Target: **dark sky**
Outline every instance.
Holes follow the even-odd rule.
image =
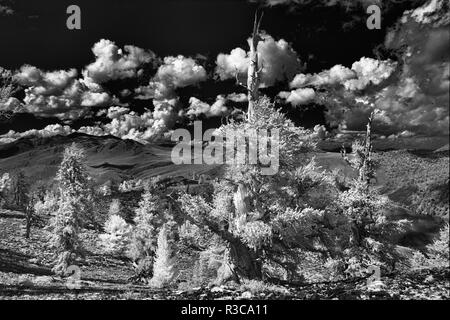
[[[10,5],[15,11],[14,15],[0,17],[0,65],[6,68],[15,69],[26,63],[45,69],[57,69],[73,67],[80,69],[94,59],[90,49],[95,42],[102,38],[110,39],[120,46],[129,44],[152,50],[160,56],[180,54],[188,55],[203,54],[213,58],[220,52],[227,52],[238,46],[245,47],[245,41],[250,32],[254,13],[258,5],[244,0],[130,0],[126,1],[110,0],[54,0],[41,0],[37,1],[21,0],[1,1]],[[396,6],[394,10],[388,7],[383,15],[383,30],[368,30],[365,25],[365,9],[357,6],[350,11],[339,6],[327,7],[308,5],[298,10],[293,10],[285,6],[265,8],[265,16],[262,28],[276,38],[283,38],[292,43],[303,60],[307,62],[311,71],[326,68],[338,63],[349,65],[362,56],[373,56],[373,49],[384,40],[385,31],[411,3]],[[66,9],[71,3],[80,6],[82,14],[82,30],[71,31],[66,28]]]

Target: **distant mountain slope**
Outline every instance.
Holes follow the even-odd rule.
[[[434,152],[436,153],[443,152],[449,152],[449,144],[446,145],[440,148],[435,150]]]
[[[197,174],[207,174],[214,175],[218,166],[194,165],[174,165],[171,160],[171,148],[167,146],[151,145],[153,144],[144,145],[132,140],[125,140],[112,136],[99,137],[77,133],[66,136],[57,136],[46,138],[33,137],[20,139],[14,142],[0,146],[0,172],[10,171],[21,168],[30,179],[50,179],[54,177],[61,160],[63,151],[66,146],[74,142],[83,147],[86,151],[90,174],[100,183],[109,180],[119,180],[135,178],[147,178],[158,175],[165,176],[191,176],[193,171]]]
[[[407,149],[414,150],[434,151],[440,148],[448,148],[449,140],[449,136],[436,136],[432,137],[420,136],[415,137],[406,137],[378,139],[373,139],[373,151],[386,151]],[[352,134],[346,134],[342,137],[338,139],[327,140],[319,142],[318,147],[324,151],[337,152],[341,149],[343,144],[347,148],[351,148],[352,142],[356,139],[363,139],[363,135],[354,133]]]

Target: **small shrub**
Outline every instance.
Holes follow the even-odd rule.
[[[106,253],[113,254],[122,255],[125,251],[128,245],[130,229],[130,226],[126,223],[124,219],[117,215],[111,215],[105,223],[104,230],[105,228],[105,233],[99,236],[101,245]]]
[[[449,249],[450,251],[449,242],[449,224],[447,223],[441,230],[434,242],[426,246],[426,250],[425,254],[421,252],[415,252],[413,256],[411,257],[410,262],[412,269],[444,268],[449,268],[450,266]]]

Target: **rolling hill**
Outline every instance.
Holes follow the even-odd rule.
[[[108,180],[143,179],[155,176],[192,176],[193,171],[197,174],[214,174],[218,166],[194,165],[174,165],[171,160],[171,147],[167,145],[144,145],[132,140],[125,140],[112,136],[99,137],[76,133],[66,136],[57,136],[45,138],[34,137],[30,138],[23,138],[11,143],[0,146],[0,172],[8,172],[21,168],[29,179],[46,180],[54,177],[58,166],[62,158],[62,153],[65,147],[73,142],[85,148],[89,172],[99,184]]]

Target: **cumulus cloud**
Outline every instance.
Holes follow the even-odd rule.
[[[332,86],[341,85],[350,90],[362,90],[371,85],[378,85],[392,75],[397,66],[396,62],[389,60],[384,61],[371,58],[362,57],[359,61],[353,63],[351,69],[345,67],[341,65],[337,65],[328,70],[323,71],[317,74],[297,74],[290,84],[291,88],[299,88],[307,86],[319,87],[324,86]]]
[[[229,109],[226,105],[228,98],[223,95],[218,95],[215,102],[211,105],[202,101],[197,98],[193,97],[190,98],[189,103],[190,105],[186,113],[187,116],[192,116],[197,117],[203,115],[209,118],[210,117],[221,116],[228,113]]]
[[[54,125],[49,125],[44,128],[39,130],[35,129],[30,130],[23,132],[16,132],[12,130],[5,134],[0,136],[0,144],[12,142],[16,140],[21,138],[34,136],[39,137],[50,137],[58,135],[66,135],[70,134],[75,131],[67,125],[63,126],[59,124],[52,124]]]
[[[300,89],[312,88],[324,90],[316,90],[315,102],[324,104],[327,108],[327,118],[330,125],[351,130],[363,130],[369,115],[375,109],[379,110],[374,123],[374,130],[391,137],[408,136],[419,134],[430,135],[449,134],[449,109],[450,63],[448,53],[450,49],[450,39],[448,2],[441,0],[430,0],[420,7],[405,12],[396,26],[387,33],[385,43],[386,49],[397,53],[398,61],[382,60],[364,57],[357,61],[349,68],[339,65],[316,74],[298,74],[290,84],[291,88]],[[296,96],[289,92],[281,92],[280,97],[293,100]],[[299,103],[303,100],[299,98]]]
[[[259,55],[259,63],[262,68],[261,85],[267,87],[272,86],[278,82],[289,81],[301,70],[302,66],[297,54],[285,40],[281,39],[277,41],[269,35],[264,34],[259,42],[257,46],[257,51]],[[230,79],[236,77],[236,73],[241,77],[246,77],[249,63],[249,59],[248,52],[240,48],[235,48],[228,54],[218,54],[216,61],[216,73],[221,80]]]
[[[161,137],[164,133],[170,129],[183,112],[180,107],[179,98],[175,89],[199,84],[201,82],[207,80],[207,73],[203,66],[199,65],[194,59],[179,55],[175,57],[172,56],[164,58],[163,63],[158,69],[156,73],[147,86],[141,86],[135,90],[136,98],[144,100],[153,99],[154,110],[150,118],[146,116],[146,125],[145,129],[138,126],[129,126],[129,133],[125,134],[125,137],[140,141],[144,141],[153,140]],[[115,130],[110,130],[115,134]]]
[[[176,96],[175,91],[172,87],[167,86],[165,83],[159,81],[151,80],[147,86],[142,86],[135,89],[136,99],[147,100],[151,99],[155,99],[160,100],[170,98]]]
[[[247,102],[248,100],[248,98],[246,94],[242,93],[231,93],[226,96],[226,99],[237,103]]]
[[[43,72],[33,67],[23,67],[17,76],[18,81],[23,85],[28,86],[25,90],[25,97],[23,100],[23,109],[27,112],[42,116],[54,116],[64,120],[69,119],[77,119],[89,113],[91,107],[99,107],[106,106],[113,103],[118,103],[118,100],[105,92],[91,92],[80,80],[75,79],[76,73],[63,71],[48,72]]]
[[[207,79],[207,75],[205,70],[202,65],[198,65],[194,59],[180,55],[176,57],[169,56],[164,58],[164,62],[158,69],[156,76],[156,80],[165,84],[170,87],[179,88],[195,85]]]
[[[128,108],[117,106],[112,106],[114,107],[110,107],[107,111],[107,117],[111,119],[114,119],[119,117],[124,114],[128,113],[131,110]]]
[[[345,81],[344,85],[346,89],[353,90],[364,90],[369,84],[378,85],[383,81],[389,78],[396,68],[397,63],[390,60],[382,61],[376,59],[368,58],[363,57],[352,65],[352,69],[356,74],[356,78]]]
[[[49,95],[56,94],[61,92],[71,84],[76,78],[78,73],[76,69],[64,70],[60,70],[48,72],[41,71],[41,70],[33,66],[27,65],[23,65],[20,69],[15,75],[15,78],[19,84],[28,87],[35,87],[35,93],[43,95]]]
[[[140,114],[123,107],[112,107],[107,110],[107,117],[111,119],[111,122],[94,126],[86,126],[82,127],[77,131],[95,136],[112,135],[124,139],[131,139],[142,143],[146,143],[162,139],[167,132],[173,125],[178,118],[178,99],[172,99],[154,102],[155,107],[153,112],[148,110]]]
[[[90,114],[92,108],[110,106],[121,102],[103,89],[101,83],[111,80],[127,78],[136,76],[143,64],[150,62],[154,59],[154,54],[133,46],[125,46],[124,53],[112,41],[102,39],[92,47],[97,60],[93,63],[88,65],[83,72],[83,77],[80,78],[76,69],[48,71],[44,71],[34,66],[24,65],[15,73],[14,78],[18,83],[25,88],[25,97],[23,101],[23,111],[46,117],[53,116],[65,120],[73,120]]]
[[[433,24],[435,27],[448,25],[450,22],[450,17],[449,6],[448,1],[440,0],[430,0],[422,6],[412,10],[405,12],[402,21],[405,22],[409,19],[413,19],[417,22],[423,24]]]
[[[95,62],[88,64],[83,72],[85,78],[90,78],[95,83],[100,84],[108,81],[135,77],[141,72],[144,64],[149,63],[156,59],[156,55],[152,51],[147,51],[141,48],[130,45],[126,45],[123,50],[117,46],[113,41],[102,39],[93,45],[92,51],[96,58]]]
[[[352,70],[341,65],[336,65],[330,69],[321,72],[317,74],[297,74],[290,84],[290,88],[300,88],[306,86],[315,86],[334,85],[341,84],[348,80],[356,78],[356,72]]]
[[[278,96],[285,100],[289,103],[295,106],[303,105],[311,102],[315,99],[316,95],[315,90],[311,88],[298,88],[300,89],[293,90],[289,92],[284,91],[280,92]]]
[[[376,95],[375,105],[386,112],[394,124],[398,127],[398,131],[407,131],[424,134],[449,134],[449,85],[450,63],[448,53],[450,49],[450,39],[448,2],[440,0],[431,0],[416,9],[405,12],[398,27],[390,32],[386,38],[386,46],[390,49],[401,51],[402,67],[398,81],[383,90]]]
[[[173,107],[177,104],[178,97],[176,93],[176,89],[198,84],[199,83],[207,79],[207,75],[206,70],[193,59],[180,55],[176,57],[172,57],[172,56],[164,58],[164,62],[158,69],[155,76],[152,78],[147,86],[142,86],[135,89],[136,98],[144,100],[152,99],[156,111],[159,106],[167,103]]]
[[[374,126],[375,130],[391,137],[410,136],[415,134],[432,135],[447,135],[449,131],[449,107],[450,63],[448,53],[450,49],[449,12],[443,9],[443,1],[437,1],[433,0],[416,9],[405,12],[398,25],[387,34],[385,44],[387,48],[398,53],[399,61],[393,77],[388,81],[382,80],[389,78],[394,66],[390,63],[380,63],[363,59],[351,67],[357,74],[357,78],[348,80],[344,84],[344,90],[332,89],[324,100],[319,97],[319,101],[325,101],[328,110],[328,119],[332,125],[338,125],[342,128],[356,130],[363,129],[370,112],[375,109],[379,109]],[[363,88],[367,83],[377,85],[376,90],[361,93],[353,90]]]

